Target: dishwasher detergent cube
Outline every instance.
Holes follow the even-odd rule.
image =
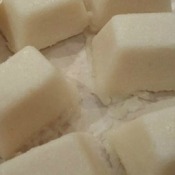
[[[88,17],[86,9],[84,5],[83,0],[26,0],[4,0],[0,7],[0,29],[6,38],[10,49],[15,52],[18,51],[24,47],[30,45],[34,46],[39,49],[45,48],[54,44],[60,41],[80,33],[85,29],[88,24]]]
[[[11,157],[20,150],[25,143],[35,134],[40,131],[41,128],[49,124],[58,118],[61,120],[62,113],[64,114],[64,123],[71,117],[65,115],[65,111],[70,111],[76,108],[78,104],[77,99],[72,89],[66,81],[63,76],[59,70],[55,69],[43,55],[34,48],[28,46],[10,58],[5,62],[0,65],[0,157],[6,159]]]
[[[168,12],[172,11],[171,2],[171,0],[124,0],[84,0],[87,8],[90,12],[91,15],[90,20],[90,25],[92,30],[97,31],[101,29],[112,17],[118,14],[138,13],[143,13],[162,12]]]
[[[95,73],[96,92],[103,102],[105,104],[109,104],[113,99],[122,98],[140,91],[150,91],[154,92],[175,90],[175,24],[175,13],[152,13],[150,14],[138,14],[118,15],[114,17],[110,21],[94,38],[92,42],[93,62],[93,66]]]

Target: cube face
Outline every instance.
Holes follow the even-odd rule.
[[[91,28],[96,31],[100,30],[112,17],[113,16],[120,14],[137,13],[143,13],[162,12],[168,12],[172,11],[171,2],[170,0],[156,0],[158,1],[144,0],[140,1],[136,0],[132,1],[132,3],[131,4],[129,0],[85,0],[85,1],[90,11],[92,11],[91,24]]]
[[[3,2],[1,6],[2,11],[1,14],[2,21],[0,18],[1,29],[9,42],[8,44],[12,51],[17,51],[21,49],[25,46],[30,45],[34,46],[39,49],[48,47],[60,41],[80,33],[87,27],[88,23],[88,17],[83,1],[79,0],[72,0],[74,1],[68,0],[66,1],[62,0],[58,0],[43,2],[38,1],[34,0],[30,1],[24,0],[26,1],[17,0],[19,1],[6,0],[8,1]]]
[[[175,56],[175,35],[173,31],[175,30],[175,25],[172,25],[175,18],[175,14],[165,13],[159,13],[155,14],[142,14],[122,15],[118,15],[111,20],[95,37],[92,42],[93,64],[95,75],[96,92],[104,104],[110,104],[110,99],[115,100],[115,98],[122,98],[139,91],[154,91],[154,92],[166,90],[175,90],[175,84],[173,78],[175,74],[174,68],[175,64],[174,54]]]
[[[100,147],[96,141],[93,137],[87,134],[80,133],[70,134],[61,138],[51,142],[43,146],[34,149],[5,163],[0,166],[0,173],[3,173],[4,175],[8,175],[12,174],[17,175],[21,175],[25,173],[27,175],[38,174],[47,175],[51,173],[54,175],[63,175],[67,174],[76,175],[105,175],[109,175],[111,171],[108,171],[107,164],[103,158],[100,153]]]
[[[174,107],[172,107],[145,115],[140,118],[125,125],[118,129],[116,133],[112,133],[111,142],[114,149],[119,157],[125,168],[128,174],[129,175],[137,175],[141,174],[146,175],[157,175],[162,174],[173,175],[175,170],[174,166],[175,158],[175,143],[174,139],[175,135],[175,116],[174,118],[175,111]]]
[[[1,65],[0,74],[0,87],[1,89],[0,98],[3,99],[0,104],[0,155],[5,159],[11,157],[23,147],[29,138],[30,139],[35,134],[41,130],[44,126],[49,124],[58,118],[66,111],[76,110],[78,104],[77,100],[73,91],[69,86],[59,71],[57,71],[51,65],[37,50],[32,47],[26,47],[7,61]],[[65,119],[63,121],[65,122],[71,117],[64,115]],[[67,110],[68,107],[71,110]],[[60,125],[64,124],[60,122]]]
[[[141,49],[147,46],[155,48],[157,47],[157,45],[162,48],[166,47],[168,45],[172,46],[175,42],[174,39],[175,35],[172,31],[175,29],[175,25],[171,25],[175,19],[175,15],[172,13],[141,13],[143,14],[118,15],[114,16],[111,20],[112,25],[115,37],[116,37],[117,41],[121,47],[129,48],[134,49],[140,47],[139,49]]]

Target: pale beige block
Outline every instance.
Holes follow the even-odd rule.
[[[34,46],[39,49],[45,48],[54,44],[60,41],[80,33],[87,27],[88,23],[88,16],[84,4],[82,0],[45,0],[47,1],[39,0],[4,0],[0,7],[0,28],[7,39],[8,40],[8,44],[11,50],[15,52],[21,50],[25,46],[30,45]]]
[[[111,132],[109,139],[112,146],[126,170],[128,175],[174,175],[175,169],[175,111],[175,107],[170,107],[162,110],[144,115],[137,119],[127,123],[122,126],[115,132]]]
[[[93,66],[95,73],[96,94],[100,97],[104,104],[109,104],[112,100],[116,100],[116,98],[122,98],[140,91],[154,91],[152,92],[175,90],[175,83],[174,79],[175,75],[175,25],[174,23],[175,17],[174,13],[153,13],[149,14],[141,14],[119,15],[115,16],[94,38],[92,42],[93,62]]]
[[[84,0],[85,3],[88,10],[90,11],[91,15],[90,25],[92,30],[97,31],[101,29],[112,17],[118,14],[138,13],[142,13],[161,12],[168,12],[172,11],[171,2],[171,0],[132,0],[132,3],[131,0]]]
[[[45,57],[38,52],[35,48],[31,47],[25,47],[25,48],[10,58],[5,62],[0,65],[0,134],[0,156],[6,159],[12,156],[17,152],[20,151],[21,147],[35,134],[44,126],[52,122],[58,118],[60,118],[60,125],[70,119],[70,113],[67,117],[65,114],[72,111],[77,108],[78,102],[74,92],[66,81],[61,73],[53,67]],[[62,120],[61,117],[64,113],[64,117]]]
[[[46,175],[105,175],[109,175],[111,174],[108,163],[103,156],[103,153],[101,149],[101,145],[90,135],[82,133],[74,133],[62,137],[62,138],[53,141],[49,143],[39,147],[35,148],[28,152],[11,160],[4,163],[0,166],[0,174],[7,175],[35,175],[39,174]]]

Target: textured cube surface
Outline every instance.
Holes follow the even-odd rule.
[[[39,49],[47,47],[52,45],[59,41],[63,40],[74,35],[81,33],[88,24],[88,18],[86,10],[84,4],[82,0],[46,0],[48,1],[38,0],[4,0],[0,7],[0,28],[7,39],[8,40],[8,44],[12,51],[17,51],[21,49],[25,46],[30,45],[34,46]]]
[[[4,158],[8,158],[12,156],[16,152],[20,150],[20,149],[31,136],[37,132],[44,126],[52,122],[59,117],[60,117],[65,110],[68,111],[75,107],[76,101],[73,97],[74,97],[73,93],[71,89],[60,72],[55,69],[37,50],[32,47],[25,47],[25,48],[10,58],[5,62],[0,65],[0,133],[0,156]],[[63,120],[68,120],[64,115],[65,119]]]
[[[115,16],[95,37],[92,44],[93,54],[93,65],[95,73],[96,92],[105,104],[110,103],[110,100],[115,98],[127,96],[138,91],[154,91],[154,92],[166,90],[175,90],[175,83],[174,79],[175,75],[175,27],[174,23],[175,17],[174,13],[153,13],[151,14],[141,14],[119,15]]]
[[[118,129],[116,133],[111,133],[111,141],[112,145],[126,170],[128,175],[174,175],[175,171],[175,112],[175,108],[171,107],[157,112],[150,113],[139,118],[133,121],[129,122]]]
[[[131,0],[84,0],[88,9],[88,10],[92,12],[91,17],[91,28],[96,31],[97,31],[103,27],[111,18],[113,16],[119,14],[137,13],[156,12],[167,12],[172,10],[171,5],[171,0],[132,0],[132,3]]]
[[[93,137],[87,134],[80,133],[74,134],[70,134],[47,144],[36,148],[1,165],[0,168],[0,174],[7,175],[36,175],[40,174],[45,175],[51,174],[52,175],[109,175],[110,171],[106,162],[106,161],[102,155],[100,150],[100,146]]]

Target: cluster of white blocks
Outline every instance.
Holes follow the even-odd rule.
[[[49,62],[37,49],[42,49],[82,32],[89,26],[91,30],[98,31],[105,26],[94,38],[92,42],[93,67],[95,78],[95,92],[106,106],[117,99],[123,98],[141,91],[150,91],[154,92],[175,90],[175,13],[149,13],[153,12],[168,12],[172,10],[170,0],[132,0],[88,0],[50,0],[46,1],[40,0],[0,0],[0,29],[7,40],[9,48],[16,54],[0,65],[0,157],[8,159],[14,156],[25,144],[29,140],[44,127],[61,117],[66,110],[68,114],[79,109],[77,93],[72,88],[60,71],[55,69]],[[119,157],[128,175],[174,175],[175,169],[175,108],[171,107],[144,115],[137,119],[122,126],[109,134],[108,138],[113,150]],[[67,174],[76,175],[111,175],[110,165],[105,161],[105,154],[101,152],[101,147],[93,137],[84,133],[74,133],[61,138],[30,151],[0,165],[0,174],[5,175],[31,175],[42,174],[63,175]],[[70,120],[70,115],[65,115],[63,121]]]

